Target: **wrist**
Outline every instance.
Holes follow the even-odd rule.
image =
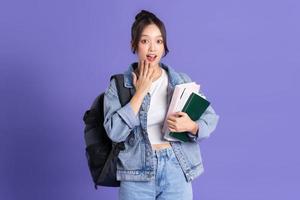
[[[134,97],[140,100],[143,100],[146,95],[143,91],[137,90],[134,95],[133,97]]]
[[[194,135],[196,135],[198,130],[199,126],[196,122],[193,121],[192,129],[189,131]]]

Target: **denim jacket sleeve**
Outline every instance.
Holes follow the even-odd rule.
[[[108,136],[112,141],[116,142],[120,142],[125,141],[127,137],[130,133],[132,129],[140,124],[139,116],[135,114],[129,102],[125,105],[122,107],[119,100],[116,85],[114,78],[110,83],[110,85],[106,91],[105,90],[104,99],[104,122],[103,124]]]
[[[203,114],[197,121],[194,121],[198,124],[198,128],[199,127],[197,132],[196,135],[192,134],[193,133],[188,133],[188,135],[191,141],[200,141],[205,138],[208,138],[210,135],[215,129],[218,123],[219,119],[219,117],[214,110],[211,105],[210,105]],[[183,73],[181,73],[181,75],[183,78],[185,82],[192,82],[191,78],[187,75]],[[200,95],[201,95],[205,98],[206,98],[202,91],[200,89]]]

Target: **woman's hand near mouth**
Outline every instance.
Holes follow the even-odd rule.
[[[133,79],[133,83],[136,91],[134,95],[130,101],[130,103],[135,114],[137,114],[144,98],[147,94],[149,91],[151,87],[151,85],[154,79],[155,71],[150,65],[150,63],[146,60],[142,60],[144,61],[140,61],[138,65],[138,75],[136,75],[133,71],[132,73]]]

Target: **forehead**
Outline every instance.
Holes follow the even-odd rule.
[[[141,36],[148,37],[162,37],[162,35],[160,30],[157,25],[153,24],[149,24],[151,25],[147,25],[143,30]]]

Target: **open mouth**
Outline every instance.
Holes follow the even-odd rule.
[[[157,55],[153,54],[150,54],[146,55],[147,59],[149,62],[153,62],[157,57]]]

